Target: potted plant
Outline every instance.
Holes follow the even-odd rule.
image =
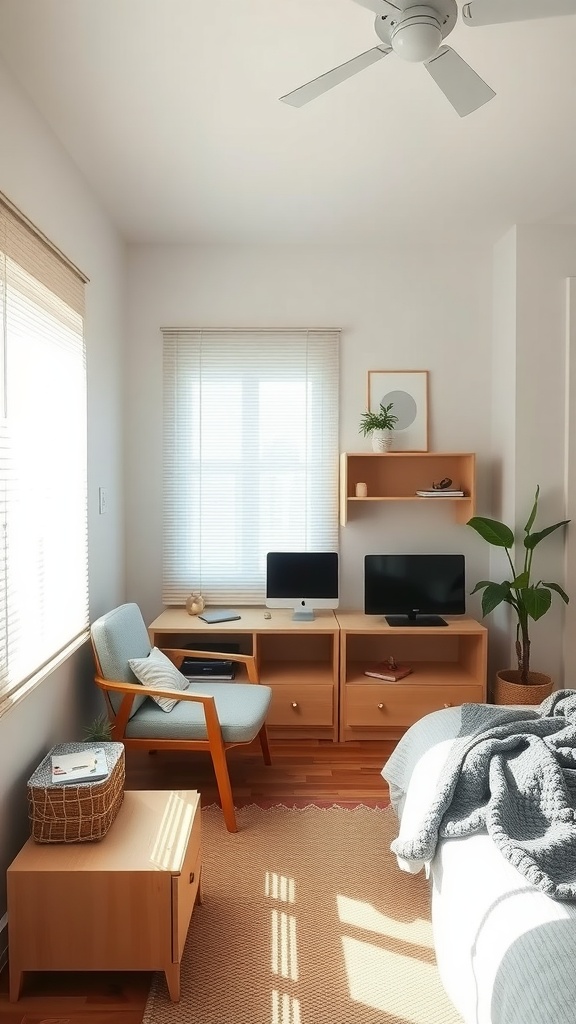
[[[467,522],[479,535],[491,545],[505,549],[510,568],[511,578],[499,583],[484,580],[476,584],[472,594],[482,590],[482,611],[484,617],[503,603],[510,605],[516,617],[516,634],[515,647],[517,659],[517,669],[500,670],[496,675],[493,697],[496,704],[537,704],[552,692],[553,680],[544,673],[532,672],[530,668],[530,620],[537,621],[550,609],[553,591],[567,604],[569,599],[565,592],[558,584],[541,580],[534,582],[532,576],[534,549],[548,536],[568,524],[571,520],[564,520],[537,532],[533,532],[538,507],[539,489],[538,485],[532,508],[524,529],[524,552],[523,563],[516,566],[510,553],[515,543],[514,533],[509,527],[498,521],[483,517],[473,517]]]
[[[99,743],[112,741],[112,727],[106,715],[102,714],[91,722],[86,728],[84,732],[84,742],[94,742]]]
[[[399,418],[392,413],[393,403],[391,402],[387,405],[380,403],[379,412],[365,411],[362,415],[359,430],[365,436],[371,436],[373,450],[378,452],[391,450],[393,431]]]

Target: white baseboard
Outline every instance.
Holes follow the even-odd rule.
[[[8,955],[8,915],[6,912],[0,920],[0,971],[3,970],[7,963]]]

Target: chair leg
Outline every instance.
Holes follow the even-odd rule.
[[[214,700],[212,698],[204,704],[204,709],[208,741],[214,769],[224,818],[227,830],[232,833],[238,831],[236,819],[226,754],[226,750],[223,740]]]
[[[211,753],[220,799],[222,809],[226,827],[229,832],[237,832],[238,830],[227,761],[224,749],[221,747],[218,749],[211,748]]]
[[[266,725],[265,723],[260,730],[258,734],[262,750],[264,762],[267,765],[271,765],[271,758],[269,746]]]

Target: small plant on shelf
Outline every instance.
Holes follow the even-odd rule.
[[[391,412],[393,406],[392,402],[385,406],[381,403],[379,412],[365,411],[362,415],[359,430],[364,436],[368,436],[376,430],[393,430],[398,420],[397,416]]]
[[[390,449],[392,441],[392,434],[399,419],[392,411],[394,405],[391,401],[388,405],[380,404],[378,412],[367,410],[361,416],[359,431],[365,436],[371,436],[373,449],[377,451],[385,451]]]

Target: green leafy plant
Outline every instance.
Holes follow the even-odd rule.
[[[92,721],[86,728],[84,732],[84,740],[88,742],[107,742],[112,740],[112,727],[108,719],[105,715],[101,715]]]
[[[365,437],[376,430],[393,430],[398,421],[398,417],[392,413],[393,404],[392,402],[387,405],[380,403],[380,412],[367,411],[362,414],[359,430]]]
[[[568,524],[571,520],[564,520],[537,532],[532,532],[538,510],[539,489],[537,485],[533,506],[524,529],[524,556],[521,568],[516,567],[510,553],[515,544],[514,533],[509,527],[498,521],[483,517],[473,517],[467,522],[488,544],[505,549],[512,578],[499,583],[484,581],[477,583],[472,594],[482,590],[482,610],[484,617],[504,602],[513,608],[517,618],[515,647],[521,683],[530,685],[530,647],[529,622],[538,620],[550,609],[553,591],[567,604],[569,599],[565,592],[558,584],[541,580],[532,583],[533,556],[535,547],[549,535]]]

